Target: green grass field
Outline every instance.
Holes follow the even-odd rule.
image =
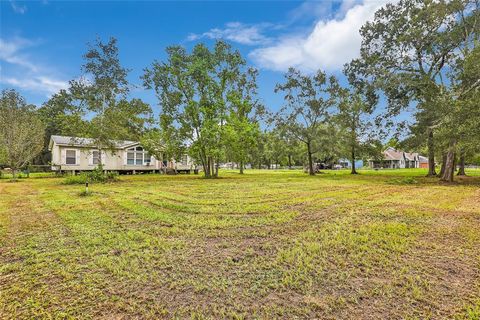
[[[91,196],[80,196],[83,186],[62,184],[63,178],[32,178],[13,183],[5,179],[0,180],[0,319],[64,318],[141,319],[147,318],[240,319],[306,318],[332,319],[480,319],[480,171],[468,171],[469,176],[451,184],[442,184],[435,178],[424,178],[425,170],[407,170],[363,171],[356,177],[345,171],[336,171],[310,177],[299,171],[248,171],[242,176],[232,171],[222,171],[220,179],[206,179],[193,175],[164,176],[160,175],[121,176],[118,183],[91,186]]]

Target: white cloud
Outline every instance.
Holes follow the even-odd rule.
[[[346,0],[341,3],[338,13],[335,18],[319,20],[308,35],[299,34],[287,35],[280,38],[277,44],[256,49],[252,51],[249,55],[259,66],[273,70],[284,71],[291,66],[304,70],[311,71],[321,68],[329,71],[341,69],[343,65],[359,55],[361,40],[359,30],[365,22],[372,19],[375,12],[387,2],[383,1],[366,0],[361,4],[355,4],[354,0]]]
[[[19,38],[15,38],[9,41],[6,41],[0,38],[0,60],[12,64],[18,65],[26,68],[34,72],[38,71],[36,66],[30,62],[27,56],[20,54],[20,51],[33,45],[35,43],[27,39]]]
[[[30,77],[21,79],[13,77],[1,77],[0,82],[4,84],[23,89],[31,91],[41,92],[50,95],[57,93],[61,89],[66,89],[68,85],[68,82],[61,81],[44,76],[40,76],[36,77]]]
[[[267,24],[248,25],[238,22],[230,22],[225,25],[225,28],[222,29],[218,28],[214,28],[204,33],[200,34],[190,34],[187,38],[187,40],[192,41],[197,40],[202,38],[217,39],[223,39],[242,44],[247,45],[258,45],[265,44],[269,42],[269,38],[263,35],[262,32],[266,28],[271,26]]]
[[[52,68],[48,68],[32,61],[29,54],[23,53],[30,48],[38,45],[38,42],[16,37],[10,40],[0,39],[0,61],[1,65],[0,84],[10,86],[30,91],[42,93],[49,96],[68,86],[68,82],[58,79],[52,75]]]
[[[334,1],[306,1],[288,13],[289,19],[289,23],[293,23],[297,21],[303,20],[307,20],[311,18],[317,18],[321,16],[327,16],[331,14],[333,9]]]
[[[15,2],[17,1],[11,0],[10,1],[10,3],[12,8],[15,13],[24,14],[27,10],[27,9],[26,5],[20,5]]]

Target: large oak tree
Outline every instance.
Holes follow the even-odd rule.
[[[325,72],[319,71],[312,75],[303,74],[298,70],[291,67],[285,75],[285,83],[281,84],[277,84],[275,92],[284,92],[285,105],[273,116],[277,126],[290,133],[293,137],[304,144],[306,148],[308,161],[308,170],[310,175],[314,175],[315,171],[313,161],[313,155],[317,152],[318,140],[327,133],[324,130],[324,125],[328,120],[334,104],[334,100],[331,95],[332,91],[332,86],[336,81],[332,76],[329,80]]]
[[[442,87],[449,84],[444,82],[446,70],[458,59],[459,49],[465,42],[465,35],[457,32],[470,24],[474,16],[478,15],[478,0],[433,1],[429,0],[400,0],[397,4],[388,4],[376,12],[374,20],[365,24],[360,31],[362,37],[361,56],[350,63],[348,72],[355,72],[374,84],[378,88],[382,90],[388,99],[388,108],[387,117],[395,116],[413,104],[416,108],[416,117],[419,127],[423,128],[427,142],[429,162],[429,176],[436,175],[435,168],[435,146],[434,133],[440,125],[441,121],[438,98],[441,97]],[[472,28],[467,27],[468,33],[472,32]]]
[[[156,61],[147,69],[143,78],[145,87],[155,90],[161,108],[160,121],[162,132],[174,134],[181,137],[189,147],[191,153],[202,165],[205,177],[218,176],[218,163],[225,150],[227,116],[235,112],[239,121],[249,121],[246,117],[252,107],[251,101],[243,94],[235,94],[247,68],[245,61],[237,50],[233,50],[230,45],[222,41],[217,41],[212,50],[203,44],[197,44],[190,53],[180,46],[172,46],[167,48],[167,59],[163,61]],[[237,112],[230,108],[230,104],[235,104]],[[243,131],[243,126],[237,127]]]

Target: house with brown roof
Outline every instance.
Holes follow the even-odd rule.
[[[426,167],[428,167],[428,159],[419,155],[418,153],[410,153],[399,150],[392,147],[388,147],[383,153],[383,158],[379,160],[369,160],[369,166],[372,168],[388,168],[392,169],[409,168],[418,168],[423,167],[426,159],[427,163]]]

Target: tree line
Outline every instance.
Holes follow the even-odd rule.
[[[362,38],[360,56],[345,65],[341,79],[320,70],[312,73],[290,68],[274,91],[284,96],[284,104],[275,112],[270,111],[259,99],[257,79],[259,71],[248,65],[240,52],[224,41],[218,41],[211,47],[199,42],[190,52],[180,45],[166,48],[167,58],[153,62],[145,70],[141,79],[144,88],[155,93],[160,109],[158,118],[154,117],[152,107],[140,99],[129,98],[133,85],[126,80],[130,71],[121,65],[116,38],[104,42],[98,39],[88,47],[82,68],[83,77],[70,81],[68,88],[55,94],[39,108],[28,105],[18,92],[9,89],[2,92],[0,110],[0,161],[15,169],[32,162],[48,163],[48,141],[52,134],[92,137],[99,149],[112,149],[112,140],[139,140],[152,154],[169,160],[187,152],[200,164],[206,177],[218,177],[219,162],[238,162],[241,174],[247,162],[255,166],[282,164],[291,166],[307,164],[309,174],[315,174],[315,161],[328,162],[345,156],[354,165],[356,159],[378,156],[383,148],[381,140],[393,133],[403,139],[396,144],[407,149],[426,151],[429,159],[429,176],[439,175],[442,180],[452,181],[458,163],[460,167],[458,174],[464,174],[465,163],[473,160],[480,152],[480,64],[479,33],[480,17],[478,0],[431,1],[427,0],[402,0],[395,4],[387,4],[376,12],[373,20],[366,23],[360,30]],[[413,114],[413,123],[402,122],[402,115],[407,111]],[[435,159],[441,163],[441,171],[436,174]]]

